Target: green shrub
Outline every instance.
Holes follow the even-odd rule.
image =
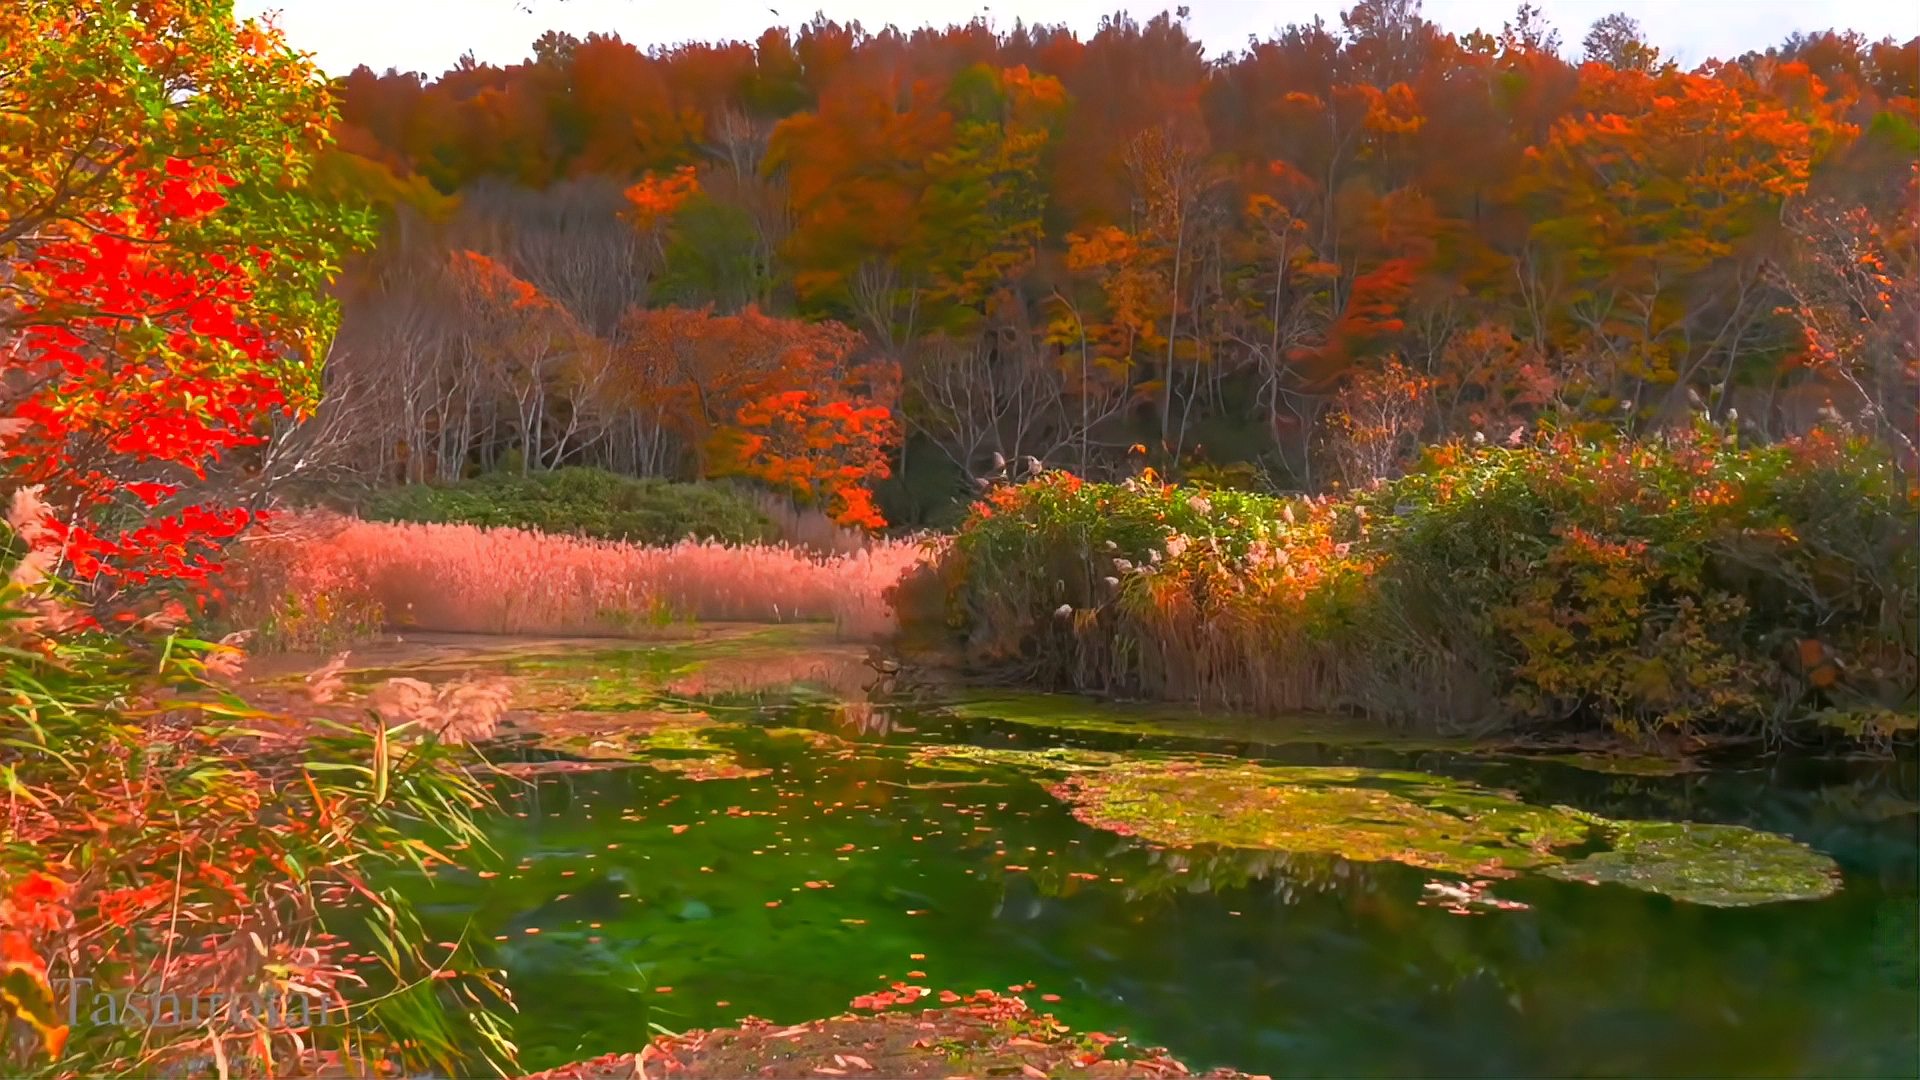
[[[744,543],[777,540],[777,530],[744,495],[724,487],[630,478],[593,468],[568,468],[524,475],[495,473],[449,485],[414,485],[377,491],[354,507],[360,515],[371,520],[517,527],[650,545],[674,543],[691,535],[700,539]]]
[[[1087,484],[1062,472],[1016,488],[1002,488],[976,507],[937,571],[949,583],[948,623],[965,633],[970,657],[981,666],[1042,684],[1260,708],[1295,708],[1321,704],[1327,694],[1316,671],[1317,646],[1301,636],[1324,631],[1321,616],[1277,619],[1254,615],[1263,597],[1291,596],[1300,583],[1351,574],[1346,552],[1334,553],[1332,504],[1234,491],[1177,488],[1146,478],[1121,484]]]
[[[1378,523],[1367,540],[1381,555],[1365,619],[1362,701],[1380,711],[1438,721],[1420,706],[1474,700],[1510,721],[1541,723],[1580,718],[1638,736],[1662,730],[1750,729],[1817,714],[1873,713],[1887,720],[1914,709],[1917,540],[1914,496],[1878,448],[1821,435],[1793,444],[1741,448],[1730,434],[1705,426],[1657,444],[1580,443],[1566,438],[1521,450],[1431,451],[1424,468],[1367,496]],[[1433,657],[1448,660],[1440,687],[1434,683]]]
[[[1351,708],[1430,729],[1493,730],[1572,723],[1634,735],[1771,730],[1784,721],[1819,718],[1853,730],[1908,727],[1915,707],[1917,535],[1914,492],[1876,447],[1820,434],[1787,446],[1740,447],[1728,432],[1706,427],[1651,443],[1588,442],[1552,435],[1520,448],[1435,447],[1409,476],[1342,499],[1283,500],[1231,491],[1169,487],[1152,480],[1094,486],[1059,473],[995,493],[967,519],[938,572],[947,587],[949,626],[965,633],[975,663],[1043,684],[1270,709]]]

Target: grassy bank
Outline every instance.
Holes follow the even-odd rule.
[[[1788,445],[1741,447],[1730,433],[1705,426],[1655,443],[1587,443],[1552,435],[1520,447],[1437,446],[1404,478],[1343,497],[1287,499],[1162,485],[1149,477],[1117,485],[1088,484],[1061,473],[995,492],[972,512],[937,569],[914,577],[898,597],[906,627],[962,637],[974,666],[1039,685],[1263,710],[1352,709],[1420,729],[1485,731],[1564,726],[1640,735],[1766,733],[1813,718],[1862,734],[1910,728],[1915,707],[1916,505],[1911,485],[1871,446],[1822,434]]]
[[[492,473],[446,485],[411,485],[377,490],[351,502],[349,509],[367,520],[419,524],[457,524],[524,529],[645,545],[669,545],[687,538],[733,544],[771,542],[782,538],[778,528],[747,495],[727,487],[626,477],[599,469],[578,467],[528,473]]]

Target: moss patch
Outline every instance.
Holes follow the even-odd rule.
[[[1662,777],[1676,776],[1701,771],[1701,766],[1688,759],[1638,753],[1614,753],[1595,751],[1572,751],[1567,752],[1536,754],[1500,754],[1501,759],[1525,763],[1545,763],[1562,765],[1587,771],[1621,776]]]
[[[938,745],[916,748],[911,756],[912,763],[925,767],[980,772],[1008,769],[1054,773],[1071,773],[1105,769],[1126,760],[1118,753],[1060,747],[1041,749],[994,748],[965,745]]]
[[[1007,691],[973,695],[944,703],[941,708],[958,717],[991,719],[1046,730],[1237,743],[1254,747],[1300,745],[1390,750],[1400,752],[1451,751],[1527,763],[1549,763],[1605,774],[1659,777],[1697,771],[1697,765],[1687,759],[1605,747],[1526,745],[1453,737],[1408,735],[1358,718],[1306,713],[1269,717],[1207,712],[1165,704],[1104,701],[1080,695]]]
[[[574,769],[586,765],[610,766],[642,764],[694,780],[729,779],[769,775],[769,769],[743,767],[733,751],[710,740],[710,732],[738,727],[717,722],[703,712],[651,711],[617,714],[571,713],[540,717],[519,727],[526,737],[522,745],[564,755]],[[547,762],[537,762],[519,771],[554,771]]]
[[[1702,905],[1734,907],[1790,900],[1821,899],[1840,889],[1839,869],[1832,859],[1784,836],[1728,825],[1669,822],[1613,822],[1607,826],[1613,849],[1543,870],[1548,876],[1593,884],[1614,883]]]
[[[699,780],[768,775],[768,770],[743,766],[735,752],[706,737],[720,728],[744,731],[747,725],[719,723],[710,713],[730,708],[719,699],[733,694],[793,693],[804,687],[823,687],[834,697],[873,672],[865,666],[865,647],[833,641],[830,626],[717,624],[686,628],[678,639],[644,643],[568,638],[505,638],[471,635],[423,635],[405,642],[387,642],[350,655],[361,664],[342,672],[349,704],[388,679],[405,676],[437,685],[477,676],[504,682],[512,696],[499,732],[525,748],[562,755],[561,759],[501,763],[505,771],[533,773],[640,764]],[[257,671],[250,691],[296,697],[304,690],[301,668],[318,668],[322,659],[292,669]],[[824,731],[801,734],[818,749],[845,752],[845,744]]]
[[[1009,691],[974,695],[941,703],[943,710],[962,718],[983,718],[1053,730],[1262,743],[1348,741],[1367,742],[1392,740],[1390,734],[1328,717],[1299,717],[1261,718],[1232,714],[1209,714],[1162,704],[1105,701],[1077,695]]]
[[[1168,845],[1216,844],[1230,847],[1331,855],[1357,861],[1390,861],[1463,875],[1507,874],[1557,862],[1553,849],[1583,843],[1590,827],[1579,816],[1565,811],[1530,806],[1507,794],[1426,775],[1357,769],[1130,763],[1100,772],[1071,776],[1052,789],[1082,821],[1099,828]]]
[[[811,728],[787,726],[770,726],[761,729],[768,737],[778,739],[791,739],[803,742],[817,750],[843,752],[852,750],[853,744],[833,733]]]
[[[1878,706],[1853,709],[1828,708],[1817,713],[1812,718],[1816,724],[1855,739],[1867,740],[1896,738],[1902,736],[1910,737],[1920,730],[1920,715],[1910,710],[1896,710]]]
[[[1167,846],[1214,845],[1229,848],[1334,856],[1355,861],[1389,861],[1464,876],[1485,877],[1537,872],[1568,881],[1621,884],[1703,905],[1739,906],[1828,896],[1841,886],[1834,860],[1788,838],[1736,826],[1669,822],[1616,821],[1569,808],[1532,806],[1505,792],[1424,774],[1352,768],[1277,767],[1129,761],[1111,768],[1078,770],[1050,788],[1083,823]],[[1568,862],[1578,848],[1598,845],[1609,848]]]

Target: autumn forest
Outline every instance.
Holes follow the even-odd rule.
[[[1548,412],[1637,433],[1707,409],[1771,438],[1806,430],[1823,407],[1857,417],[1913,447],[1912,320],[1916,46],[1824,33],[1689,71],[1675,69],[1620,16],[1569,42],[1525,6],[1500,30],[1454,37],[1403,0],[1365,0],[1334,25],[1297,26],[1214,64],[1174,15],[1111,18],[1088,40],[1049,26],[872,32],[823,20],[741,41],[645,51],[612,37],[543,36],[520,65],[465,64],[432,78],[359,70],[341,80],[338,146],[320,167],[329,182],[379,203],[387,220],[379,248],[345,278],[345,320],[330,368],[341,446],[369,480],[421,481],[493,467],[510,451],[532,468],[587,462],[634,474],[685,477],[754,469],[736,451],[772,435],[765,400],[799,393],[847,451],[819,467],[876,480],[888,519],[917,523],[948,514],[993,454],[1114,476],[1137,444],[1157,468],[1310,492],[1385,476],[1421,442],[1478,434],[1497,440]],[[778,362],[791,342],[810,359],[805,371]]]

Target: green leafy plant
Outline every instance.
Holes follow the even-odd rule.
[[[743,543],[778,540],[775,528],[746,497],[724,486],[629,478],[598,469],[576,467],[522,475],[500,472],[449,485],[415,485],[376,491],[355,508],[368,520],[517,527],[642,544],[671,544],[689,536],[722,542]]]

